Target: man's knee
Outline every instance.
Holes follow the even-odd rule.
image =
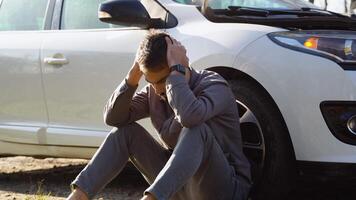
[[[133,139],[146,131],[142,126],[135,122],[122,126],[113,128],[109,133],[107,137],[109,139],[114,139],[123,138],[127,141],[129,141]]]
[[[206,123],[202,123],[202,124],[187,128],[188,127],[183,127],[179,138],[178,140],[182,139],[184,137],[194,137],[198,136],[202,138],[205,142],[206,141],[213,137],[211,130],[207,124]]]

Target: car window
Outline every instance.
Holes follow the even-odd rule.
[[[99,4],[108,0],[64,0],[61,22],[61,29],[91,29],[112,28],[121,27],[123,26],[114,25],[107,23],[101,22],[98,17],[98,10]]]
[[[44,28],[45,15],[49,0],[0,0],[0,31],[33,30],[43,30]]]

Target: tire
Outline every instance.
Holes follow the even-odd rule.
[[[295,187],[296,167],[296,163],[295,156],[289,133],[282,116],[274,102],[268,93],[260,86],[249,80],[228,80],[229,83],[236,98],[239,109],[241,131],[244,147],[244,152],[251,164],[251,168],[252,178],[254,183],[251,192],[251,197],[253,200],[258,199],[271,199],[275,200],[280,199],[286,199],[288,194]]]

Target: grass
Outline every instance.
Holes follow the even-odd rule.
[[[37,182],[37,190],[35,194],[35,196],[27,196],[26,195],[25,200],[45,200],[49,199],[50,196],[51,198],[51,192],[45,193],[43,190],[43,181],[45,180],[40,180],[42,181]]]

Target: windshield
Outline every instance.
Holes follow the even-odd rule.
[[[230,6],[237,6],[255,8],[267,9],[276,10],[298,10],[305,7],[313,8],[317,8],[316,6],[304,0],[206,0],[207,6],[208,6],[214,9],[226,9]],[[203,2],[203,0],[175,0],[175,1],[180,3],[193,5],[202,6]]]

